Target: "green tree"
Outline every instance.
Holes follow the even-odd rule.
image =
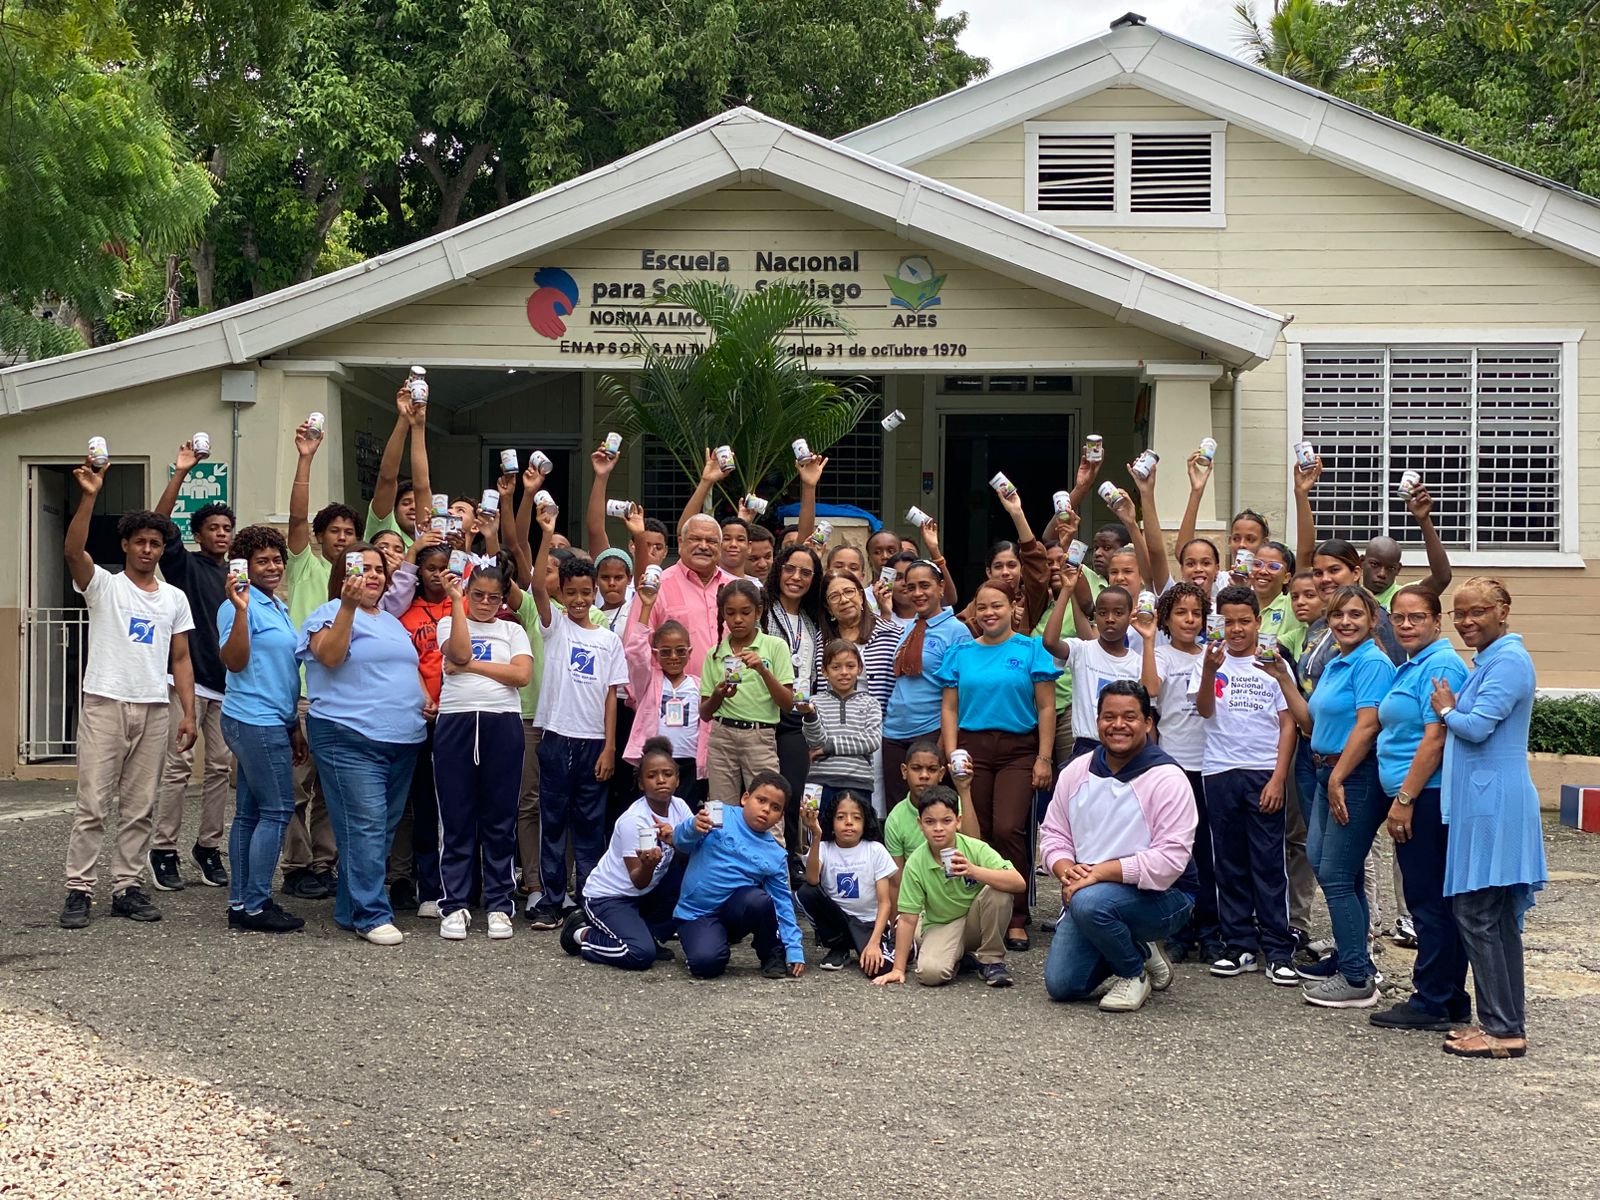
[[[1240,45],[1249,61],[1293,80],[1327,92],[1335,92],[1345,80],[1351,65],[1351,29],[1339,5],[1310,0],[1280,0],[1273,4],[1273,15],[1264,27],[1259,23],[1253,3],[1243,0],[1234,7]]]
[[[791,441],[802,436],[816,453],[822,453],[850,431],[874,400],[857,381],[841,381],[809,371],[803,355],[794,353],[786,331],[827,321],[845,329],[838,310],[786,282],[743,294],[730,285],[705,279],[671,284],[661,302],[686,308],[705,322],[709,342],[701,354],[669,357],[656,348],[647,332],[640,330],[641,364],[635,373],[602,376],[596,383],[597,397],[616,405],[617,422],[625,436],[648,435],[664,444],[689,480],[699,480],[705,448],[727,444],[735,451],[737,488],[724,490],[731,504],[772,476],[785,483],[796,473]]]
[[[127,65],[136,53],[131,36],[112,0],[67,0],[57,3],[0,0],[0,277],[0,349],[39,357],[68,352],[85,344],[84,330],[108,311],[129,276],[129,261],[141,252],[164,256],[191,243],[215,197],[206,174],[183,153],[143,72]],[[81,319],[76,329],[37,317],[35,310],[54,297],[66,302]]]

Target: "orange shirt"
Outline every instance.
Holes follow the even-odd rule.
[[[440,620],[450,615],[452,604],[448,597],[438,602],[428,603],[419,595],[399,619],[410,635],[418,656],[420,677],[429,695],[436,705],[439,701],[442,679],[442,655],[437,642],[437,625]]]

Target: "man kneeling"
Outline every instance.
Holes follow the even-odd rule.
[[[1041,858],[1061,884],[1064,908],[1044,969],[1049,997],[1059,1001],[1088,998],[1109,976],[1116,980],[1099,1004],[1104,1011],[1136,1012],[1154,990],[1164,990],[1172,980],[1172,968],[1159,943],[1184,927],[1199,886],[1191,858],[1198,812],[1183,768],[1151,741],[1152,709],[1148,693],[1136,680],[1116,680],[1099,694],[1097,724],[1100,747],[1064,768],[1041,827]]]

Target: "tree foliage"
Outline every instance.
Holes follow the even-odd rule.
[[[783,484],[795,473],[791,440],[803,436],[815,453],[822,453],[850,431],[874,400],[859,381],[844,381],[812,372],[783,336],[785,331],[826,320],[844,329],[840,312],[794,285],[782,282],[759,291],[741,293],[730,285],[708,280],[693,280],[669,285],[661,303],[684,306],[704,320],[709,342],[702,353],[682,356],[663,355],[644,331],[638,337],[644,348],[638,369],[626,375],[606,375],[596,382],[597,397],[616,405],[617,419],[626,438],[646,433],[666,446],[689,480],[699,479],[705,449],[727,443],[736,455],[735,487],[725,497],[732,504],[773,475]]]
[[[1249,61],[1274,72],[1323,91],[1336,92],[1345,81],[1351,66],[1353,42],[1351,28],[1339,7],[1312,0],[1288,0],[1275,4],[1273,14],[1264,27],[1259,23],[1254,3],[1242,0],[1234,8],[1241,49]]]

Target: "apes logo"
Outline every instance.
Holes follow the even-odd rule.
[[[133,644],[148,645],[154,645],[156,623],[154,619],[142,617],[129,617],[128,641]]]
[[[566,326],[561,317],[572,314],[578,304],[579,294],[577,284],[571,275],[562,268],[539,268],[534,275],[535,290],[526,301],[526,315],[531,328],[545,338],[555,341],[566,332]]]
[[[594,652],[586,647],[574,646],[570,648],[569,674],[583,678],[592,679],[596,676],[596,664]]]
[[[492,662],[491,642],[487,639],[472,638],[471,643],[471,657],[473,661],[484,662]]]

